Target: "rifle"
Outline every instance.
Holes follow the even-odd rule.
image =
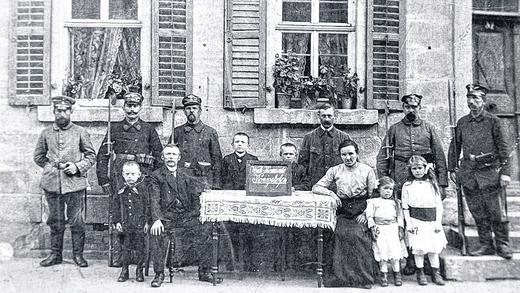
[[[111,106],[113,101],[115,102],[116,95],[114,95],[109,98],[108,104],[107,133],[107,141],[103,144],[107,145],[107,153],[108,159],[107,168],[108,178],[111,178],[111,171],[112,149],[112,145],[113,143],[111,139]],[[108,254],[108,262],[110,267],[114,266],[113,265],[113,239],[112,241],[113,233],[113,226],[112,205],[113,195],[111,191],[108,195],[109,200],[108,217],[108,234],[109,232],[108,243],[109,247]]]
[[[388,166],[389,174],[393,172],[394,168],[394,160],[393,145],[391,145],[390,140],[390,136],[388,132],[389,128],[389,114],[390,110],[389,105],[389,101],[390,100],[386,99],[385,104],[385,134],[386,132],[385,139],[385,145],[381,147],[386,150],[386,155],[385,160],[389,161],[388,162]]]
[[[461,255],[467,255],[467,243],[465,233],[465,227],[464,206],[463,202],[464,196],[463,192],[462,183],[458,176],[455,183],[457,195],[458,232],[462,242],[461,251]],[[458,144],[456,130],[456,125],[457,121],[456,114],[456,105],[454,88],[451,80],[448,80],[448,100],[450,125],[452,137],[452,141],[453,147],[455,154],[456,166],[456,170],[458,170],[459,162],[459,154],[457,151],[458,147],[457,146]]]
[[[175,97],[172,102],[172,118],[171,135],[171,139],[170,143],[175,144],[175,136],[174,132],[175,126],[175,122],[176,108]]]

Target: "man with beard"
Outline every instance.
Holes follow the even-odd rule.
[[[456,144],[452,141],[449,151],[449,169],[451,178],[454,182],[460,180],[469,209],[475,220],[479,237],[480,249],[469,253],[474,256],[491,255],[497,254],[506,259],[512,259],[512,252],[509,246],[509,223],[507,217],[504,190],[510,182],[511,166],[510,162],[511,148],[508,142],[502,125],[498,117],[485,110],[487,88],[479,85],[469,84],[467,88],[467,103],[470,110],[469,114],[463,117],[457,122],[455,138]],[[460,168],[457,171],[457,165],[461,151]],[[493,242],[492,231],[496,235]]]
[[[336,111],[332,105],[328,104],[324,104],[319,107],[318,114],[318,118],[320,122],[320,126],[304,136],[298,160],[298,163],[304,167],[309,182],[309,186],[316,184],[326,173],[328,169],[342,163],[342,159],[338,150],[341,143],[350,139],[349,135],[334,126]],[[324,233],[324,268],[327,273],[332,272],[333,240],[333,232],[325,228]],[[312,245],[309,250],[315,251],[315,242],[310,231],[302,231],[302,233],[307,234],[308,242]],[[336,192],[335,185],[330,187]]]
[[[125,120],[111,123],[111,129],[109,129],[111,136],[111,142],[107,142],[108,137],[106,135],[99,149],[97,157],[97,174],[98,182],[106,194],[112,195],[123,187],[125,182],[122,176],[122,170],[123,164],[127,161],[135,161],[140,164],[141,170],[144,177],[160,165],[160,158],[162,149],[162,145],[157,132],[154,126],[140,119],[139,114],[142,108],[143,97],[139,93],[129,92],[124,95],[124,103],[123,108],[125,115]],[[114,237],[113,246],[113,262],[110,266],[121,267],[121,249],[119,237]],[[112,154],[108,154],[108,143],[112,144]],[[110,174],[108,174],[108,163],[112,158]]]
[[[181,152],[177,146],[168,143],[164,148],[162,155],[164,165],[152,173],[150,180],[151,212],[153,224],[150,231],[153,236],[153,262],[155,277],[151,283],[151,287],[160,287],[164,279],[164,270],[169,240],[176,243],[174,256],[179,256],[169,265],[198,265],[198,275],[199,281],[212,282],[212,278],[210,272],[212,251],[211,240],[211,223],[202,224],[198,218],[200,214],[200,202],[199,197],[204,185],[197,178],[187,175],[183,169],[178,169],[178,163],[181,158]],[[218,279],[219,284],[223,279]]]
[[[72,123],[70,118],[75,100],[67,96],[52,97],[54,108],[55,121],[53,125],[43,130],[38,140],[34,154],[34,162],[43,169],[40,186],[44,191],[49,209],[49,213],[47,223],[50,227],[51,235],[51,253],[47,258],[40,262],[41,266],[46,267],[62,263],[63,238],[66,223],[70,226],[73,250],[73,261],[80,267],[87,267],[88,263],[83,257],[83,252],[85,239],[84,208],[84,198],[87,185],[87,172],[94,164],[96,155],[88,133],[85,129]]]
[[[445,189],[448,185],[446,162],[441,140],[434,130],[433,125],[423,120],[419,117],[418,112],[421,108],[422,96],[417,94],[406,95],[401,98],[403,111],[405,117],[400,121],[390,127],[383,142],[383,146],[380,150],[377,156],[377,166],[378,177],[387,176],[391,177],[395,182],[394,192],[399,199],[401,198],[401,188],[408,175],[408,170],[407,166],[409,158],[414,155],[419,155],[425,158],[429,163],[433,163],[441,191],[441,195],[444,200],[445,196]],[[415,273],[415,267],[413,256],[407,257],[407,264],[403,272],[407,276]],[[388,157],[386,147],[390,147],[394,157]]]
[[[213,189],[220,189],[221,185],[221,180],[220,176],[222,159],[222,155],[217,132],[215,129],[203,123],[200,119],[201,111],[201,100],[197,95],[190,94],[183,99],[184,113],[187,118],[187,123],[175,128],[174,130],[173,141],[171,136],[169,142],[178,145],[182,152],[182,155],[179,164],[180,168],[185,169],[186,173],[192,176],[198,177]]]

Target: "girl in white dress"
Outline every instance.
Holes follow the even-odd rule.
[[[443,211],[442,202],[438,184],[434,173],[433,166],[430,164],[421,156],[414,155],[408,160],[409,172],[409,180],[403,184],[402,193],[402,205],[404,216],[406,223],[406,237],[408,246],[410,247],[416,263],[417,269],[417,281],[419,285],[427,285],[427,281],[424,273],[424,255],[427,254],[432,268],[432,281],[438,285],[445,285],[439,270],[439,254],[446,247],[447,241],[441,224]]]
[[[393,197],[394,181],[390,177],[384,176],[379,179],[378,192],[380,197],[374,198],[367,200],[367,207],[365,211],[368,226],[370,229],[373,240],[372,245],[375,260],[379,262],[379,266],[381,274],[380,285],[384,287],[388,286],[388,281],[387,277],[388,271],[388,262],[390,262],[394,275],[394,286],[402,286],[402,277],[400,271],[400,260],[408,256],[406,248],[404,244],[404,221],[400,202]]]

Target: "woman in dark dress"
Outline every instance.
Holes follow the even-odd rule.
[[[326,173],[313,187],[313,193],[334,197],[339,205],[337,211],[337,223],[334,233],[332,270],[325,271],[324,282],[325,287],[353,287],[370,288],[374,284],[375,272],[373,252],[371,246],[371,240],[364,213],[366,206],[366,201],[371,195],[377,184],[375,173],[371,167],[358,161],[359,148],[353,140],[346,140],[340,144],[339,150],[343,163],[330,168]],[[336,194],[329,188],[335,184],[337,188]]]

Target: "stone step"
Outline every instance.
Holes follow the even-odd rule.
[[[465,227],[465,234],[467,243],[467,247],[470,251],[478,249],[479,247],[478,233],[475,227]],[[461,237],[459,234],[457,227],[450,227],[445,230],[449,245],[455,248],[460,249],[462,244]],[[520,252],[520,231],[511,231],[510,234],[510,246],[512,250],[516,252]]]
[[[520,212],[520,197],[513,197],[508,195],[507,201],[508,207],[507,206],[508,210],[509,213],[514,212]]]
[[[516,279],[520,278],[520,253],[515,253],[512,260],[506,260],[497,256],[482,256],[478,257],[466,256],[461,256],[460,251],[451,247],[447,247],[441,254],[441,266],[443,269],[445,278],[449,280],[464,281],[483,281],[497,279]]]
[[[18,257],[41,258],[43,259],[49,255],[51,251],[50,249],[35,249],[26,251],[22,254],[15,255]],[[94,250],[89,250],[85,249],[83,254],[86,260],[92,259],[103,260],[108,260],[108,251],[101,251],[96,249]],[[63,249],[63,255],[64,261],[70,261],[72,264],[72,250],[68,249]]]

